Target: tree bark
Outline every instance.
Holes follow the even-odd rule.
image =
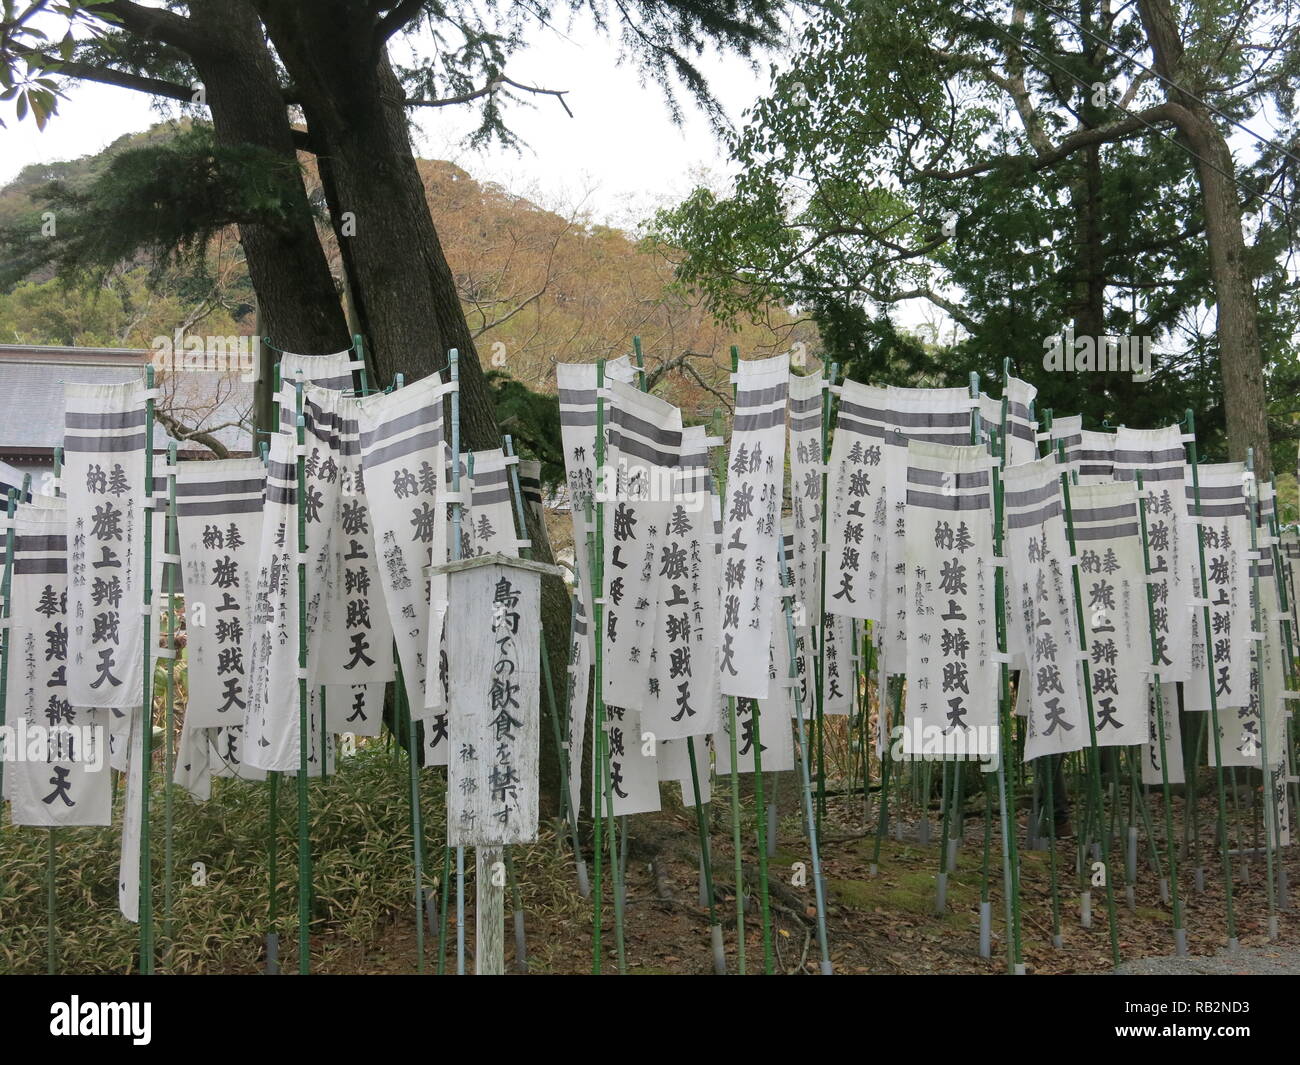
[[[1181,142],[1195,154],[1199,185],[1201,189],[1212,278],[1217,298],[1217,324],[1229,458],[1244,461],[1248,448],[1253,448],[1256,474],[1262,479],[1269,479],[1272,470],[1263,364],[1258,327],[1258,306],[1247,261],[1240,203],[1235,178],[1235,165],[1226,140],[1206,107],[1181,81],[1182,44],[1176,20],[1167,0],[1139,0],[1140,14],[1162,83]]]

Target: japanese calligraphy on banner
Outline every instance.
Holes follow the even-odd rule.
[[[588,623],[583,611],[581,597],[576,597],[569,654],[566,718],[567,732],[565,745],[568,761],[568,781],[570,792],[570,809],[577,815],[581,808],[582,783],[583,779],[582,766],[588,710],[592,662],[590,656],[591,644],[588,631]]]
[[[786,516],[782,521],[786,587],[795,589],[795,595],[791,605],[791,617],[795,627],[795,676],[800,705],[805,716],[816,709],[816,671],[814,667],[813,645],[814,631],[807,626],[800,626],[800,595],[807,594],[813,597],[819,593],[815,580],[808,589],[800,590],[798,575],[790,564],[797,551],[797,520],[792,516]],[[784,681],[789,675],[789,655],[784,606],[781,602],[774,624],[772,640],[776,677]],[[795,699],[790,689],[781,689],[792,716],[796,711]],[[831,630],[835,620],[827,614],[826,629]]]
[[[312,384],[304,387],[303,406],[307,446],[306,462],[308,546],[314,558],[325,556],[319,632],[312,635],[312,646],[317,656],[312,668],[317,684],[343,687],[334,700],[351,698],[357,684],[385,683],[393,678],[391,625],[379,599],[379,567],[361,463],[357,400]],[[291,389],[281,401],[292,404]]]
[[[885,426],[886,565],[885,598],[881,642],[885,668],[890,675],[900,673],[906,660],[910,613],[907,565],[905,551],[906,530],[905,515],[908,492],[908,444],[910,440],[954,446],[970,446],[972,414],[978,403],[965,389],[916,389],[890,387],[886,391],[882,420]]]
[[[615,706],[605,706],[607,724],[606,735],[609,769],[609,794],[612,798],[612,815],[617,817],[660,810],[659,775],[655,740],[642,727],[638,711]],[[611,812],[603,786],[598,807],[603,817]]]
[[[740,363],[736,378],[736,401],[723,512],[723,597],[720,621],[720,657],[721,691],[723,695],[766,699],[770,691],[768,665],[772,634],[773,604],[778,601],[780,588],[777,559],[785,464],[785,425],[789,378],[789,357],[785,355]]]
[[[518,461],[516,457],[507,457],[502,448],[473,452],[472,473],[470,477],[470,503],[469,520],[463,524],[468,541],[463,557],[492,553],[502,553],[514,557],[519,555],[519,539],[516,532],[513,489],[510,477],[510,467]]]
[[[1177,684],[1162,683],[1159,688],[1164,728],[1164,751],[1168,783],[1180,784],[1185,782],[1184,759],[1179,721]],[[1142,761],[1142,782],[1146,785],[1161,785],[1163,780],[1159,722],[1157,712],[1156,687],[1153,683],[1149,686],[1150,698],[1145,755]]]
[[[1072,514],[1091,670],[1098,746],[1129,746],[1146,742],[1149,708],[1151,645],[1136,485],[1132,482],[1113,482],[1071,487]]]
[[[1070,469],[1077,474],[1080,484],[1108,483],[1113,477],[1116,437],[1114,433],[1087,430],[1082,429],[1082,417],[1076,416],[1054,419],[1051,431],[1052,446],[1055,453],[1058,440],[1065,443],[1066,461]]]
[[[1243,480],[1245,469],[1243,462],[1201,466],[1198,470],[1200,505],[1199,512],[1189,470],[1185,485],[1188,514],[1198,516],[1204,553],[1206,589],[1210,607],[1210,630],[1208,642],[1204,630],[1204,609],[1199,607],[1191,609],[1191,674],[1184,686],[1184,711],[1210,711],[1211,705],[1209,669],[1212,664],[1215,703],[1220,711],[1238,707],[1249,717],[1250,696],[1249,687],[1251,616],[1250,612],[1249,565],[1250,530]],[[1258,744],[1257,717],[1248,726]],[[1194,539],[1189,548],[1196,550]]]
[[[823,715],[846,715],[851,713],[853,704],[853,658],[857,648],[854,619],[841,614],[826,614],[824,627],[825,649],[822,657]],[[805,714],[812,704],[804,702]]]
[[[646,696],[646,674],[650,672],[660,600],[673,599],[669,577],[678,571],[676,558],[661,566],[661,546],[681,502],[675,499],[677,477],[673,471],[680,466],[682,439],[681,412],[669,403],[616,382],[610,385],[611,405],[607,462],[615,476],[606,479],[607,498],[597,502],[605,509],[604,534],[603,695],[608,704],[639,708]]]
[[[450,571],[449,594],[457,623],[448,627],[450,733],[455,749],[450,752],[447,788],[449,846],[497,846],[535,841],[538,821],[540,571],[490,554],[482,562]]]
[[[1063,468],[1050,456],[1004,470],[1004,495],[1006,530],[1007,584],[1013,605],[1012,623],[1020,626],[1027,667],[1021,677],[1028,690],[1028,712],[1024,760],[1081,749],[1090,745],[1090,733],[1084,707],[1080,667],[1080,643],[1075,614],[1073,579],[1060,479]],[[1093,595],[1100,596],[1104,590],[1094,586]],[[1098,670],[1107,681],[1106,667]],[[1100,600],[1088,604],[1093,609]]]
[[[447,599],[445,575],[426,576],[426,566],[447,561],[448,533],[445,502],[443,397],[451,390],[435,373],[394,392],[362,398],[357,405],[362,463],[379,565],[381,590],[396,642],[410,709],[415,718],[428,721],[439,716],[445,731],[446,714],[429,713],[443,706],[443,685],[438,681],[437,662],[430,682],[428,652],[439,647]],[[446,764],[445,747],[440,758],[428,764]]]
[[[186,654],[189,680],[186,725],[198,728],[243,725],[248,699],[247,666],[266,480],[265,469],[258,458],[180,463],[176,476],[177,524],[188,617]]]
[[[134,923],[139,919],[142,790],[145,785],[143,755],[143,714],[137,709],[128,712],[124,719],[127,723],[124,747],[126,759],[125,795],[123,805],[118,881],[119,910],[124,918]]]
[[[887,568],[888,517],[883,459],[884,451],[885,390],[845,380],[839,400],[827,480],[828,496],[825,608],[828,613],[878,621],[883,619]]]
[[[595,455],[597,412],[597,364],[557,364],[556,371],[561,429],[578,583],[586,618],[594,617],[590,568],[587,550],[587,534],[594,531],[594,511],[590,510],[595,488]],[[629,383],[636,374],[630,360],[625,356],[605,363],[605,382]],[[604,407],[608,418],[609,402]]]
[[[10,800],[12,824],[47,827],[110,824],[112,803],[107,750],[108,711],[74,708],[67,698],[68,629],[67,608],[67,514],[62,499],[44,505],[19,503],[14,516],[14,550],[10,594],[11,624],[8,661],[5,736],[4,798]]]
[[[668,507],[659,508],[658,554],[654,561],[658,600],[648,662],[648,687],[639,706],[642,726],[661,740],[711,733],[716,726],[719,691],[717,640],[718,581],[705,430],[702,426],[683,429],[680,467],[672,472],[672,498]]]
[[[243,734],[243,726],[203,728],[193,726],[187,712],[182,724],[182,733],[177,752],[173,781],[184,789],[197,801],[206,801],[210,796],[212,777],[229,777],[252,781],[264,781],[267,773],[244,762],[240,750]]]
[[[989,755],[998,750],[996,645],[990,459],[983,445],[953,446],[912,439],[907,448],[904,555],[906,567],[906,670],[908,681],[903,753],[954,757]]]
[[[792,550],[787,555],[788,565],[793,573],[795,586],[794,617],[797,630],[804,634],[818,627],[821,611],[819,575],[820,571],[819,546],[821,535],[823,497],[823,423],[824,383],[822,370],[808,375],[790,377],[789,418],[789,444],[791,479]]]
[[[1148,549],[1155,592],[1154,623],[1158,665],[1162,683],[1187,681],[1191,674],[1191,623],[1190,598],[1193,594],[1193,574],[1199,575],[1194,527],[1188,525],[1185,493],[1183,489],[1185,458],[1179,425],[1153,430],[1118,429],[1114,457],[1114,479],[1128,482],[1141,473],[1146,511]]]
[[[298,668],[299,646],[298,520],[295,441],[290,433],[282,431],[272,436],[267,470],[266,499],[256,573],[248,680],[249,699],[245,717],[244,760],[262,770],[291,771],[298,769],[300,758]],[[328,543],[314,551],[309,534],[307,562],[307,683],[312,730],[318,728],[318,686],[313,669],[312,636],[319,632],[319,618],[329,562]],[[306,507],[309,532],[314,508],[316,525],[321,526],[319,508]],[[309,757],[315,761],[317,744],[309,744]]]
[[[740,698],[736,702],[736,764],[738,773],[753,773],[755,769],[755,752],[761,751],[763,773],[794,769],[793,740],[790,711],[783,695],[773,699],[760,701]],[[718,775],[731,773],[730,711],[720,714],[719,728],[714,737]],[[755,718],[756,705],[758,710],[757,722]]]
[[[1300,605],[1297,601],[1296,592],[1297,584],[1300,580],[1300,533],[1294,528],[1282,532],[1279,538],[1279,544],[1283,568],[1280,578],[1285,587],[1291,622],[1291,630],[1293,642],[1300,637]]]
[[[143,680],[143,556],[144,470],[147,435],[145,399],[141,384],[95,385],[65,384],[66,402],[63,481],[68,500],[69,543],[68,596],[69,639],[68,698],[73,706],[127,708],[140,703]]]

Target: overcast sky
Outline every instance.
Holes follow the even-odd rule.
[[[519,194],[537,196],[548,206],[568,207],[584,199],[598,220],[630,227],[660,205],[682,198],[700,173],[725,174],[726,159],[708,122],[688,103],[683,127],[674,126],[658,87],[641,84],[632,64],[618,65],[615,45],[582,26],[567,34],[546,33],[511,62],[507,72],[517,82],[567,90],[572,120],[554,98],[537,96],[535,110],[520,104],[511,113],[514,128],[528,143],[522,154],[498,149],[470,153],[461,142],[476,124],[466,108],[418,109],[417,155],[455,161],[477,179],[498,181]],[[74,89],[43,133],[30,119],[17,123],[8,104],[3,117],[9,126],[0,132],[0,185],[10,180],[26,165],[94,154],[125,133],[143,130],[161,117],[143,94],[87,82]],[[768,59],[755,72],[743,60],[713,56],[702,59],[715,91],[734,121],[768,85]],[[406,60],[398,44],[395,59]]]

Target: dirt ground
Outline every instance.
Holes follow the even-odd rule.
[[[877,839],[864,829],[863,799],[829,797],[821,829],[830,958],[836,974],[994,974],[1007,972],[998,825],[994,819],[991,854],[992,957],[978,956],[984,829],[982,798],[969,802],[955,871],[949,877],[947,912],[935,913],[940,825],[932,810],[927,843],[918,810],[902,809],[881,846],[878,873],[870,873]],[[630,819],[623,947],[624,968],[630,974],[707,974],[713,971],[707,907],[700,904],[696,825],[692,811],[676,810]],[[1062,839],[1056,848],[1061,947],[1054,947],[1050,851],[1021,850],[1022,942],[1026,972],[1041,974],[1102,974],[1114,971],[1104,888],[1092,888],[1092,927],[1082,927],[1075,839]],[[810,856],[795,806],[792,780],[781,788],[777,848],[769,863],[773,970],[786,973],[817,973],[819,960]],[[579,896],[570,856],[556,866],[562,874],[540,885],[521,869],[529,973],[581,974],[592,971],[591,902]],[[1171,907],[1163,901],[1145,833],[1139,836],[1137,880],[1129,900],[1119,846],[1112,854],[1120,960],[1164,959],[1187,971],[1192,962],[1174,958]],[[1216,802],[1211,795],[1200,803],[1200,861],[1179,860],[1180,889],[1189,954],[1202,960],[1221,951],[1227,940],[1221,860],[1213,845]],[[1300,945],[1300,922],[1293,911],[1278,912],[1279,938],[1270,943],[1263,854],[1233,861],[1233,890],[1238,936],[1243,952],[1260,957],[1259,971],[1277,971]],[[418,971],[414,921],[400,914],[370,948],[347,953],[333,971],[398,974]],[[728,808],[715,803],[711,840],[717,912],[723,926],[729,972],[737,971],[735,880]],[[746,846],[743,857],[748,897],[745,925],[746,972],[763,972],[764,954],[757,892],[758,850]],[[619,972],[612,893],[606,888],[603,924],[603,972]],[[1229,817],[1230,846],[1253,847],[1249,807],[1239,818]],[[473,970],[473,883],[466,892],[467,969]],[[453,891],[445,966],[455,972],[455,908]],[[1152,799],[1156,849],[1164,862],[1163,813]],[[1291,884],[1300,886],[1300,867],[1290,847],[1282,853]],[[432,930],[427,936],[425,972],[436,971],[437,937]],[[507,921],[507,967],[516,967],[512,927]],[[755,840],[752,805],[745,808],[744,838]],[[1181,800],[1175,799],[1176,825],[1182,824]]]

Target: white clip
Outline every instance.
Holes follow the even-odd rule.
[[[503,465],[507,467],[513,465],[517,465],[519,461],[519,455],[510,455],[504,457]]]
[[[305,442],[300,444],[295,443],[294,448],[294,458],[306,458],[309,454],[308,446]]]
[[[156,400],[160,398],[160,390],[157,386],[153,388],[145,389],[141,390],[141,398],[147,401],[150,400]]]
[[[463,490],[458,492],[443,492],[440,497],[440,502],[450,504],[468,505],[469,501],[468,495]]]
[[[151,601],[146,600],[140,603],[140,614],[144,617],[152,617],[154,607]]]
[[[159,647],[154,650],[154,657],[162,659],[173,660],[177,658],[176,650],[173,648],[167,648]]]
[[[831,395],[838,396],[842,396],[844,390],[842,385],[838,384],[832,385],[828,384],[823,387],[829,391]]]
[[[308,567],[312,564],[312,555],[310,550],[301,550],[294,552],[295,561],[297,565]]]
[[[1144,582],[1148,585],[1159,585],[1164,583],[1168,578],[1168,573],[1150,573],[1144,575]]]
[[[1066,558],[1067,565],[1073,568],[1078,568],[1080,565],[1080,558],[1076,555],[1071,555]]]
[[[703,438],[702,445],[710,448],[723,446],[726,442],[723,437],[718,437],[711,436]]]
[[[1188,606],[1193,609],[1198,608],[1209,608],[1211,605],[1209,598],[1197,597],[1189,597],[1188,602]]]
[[[15,527],[15,522],[6,515],[0,516],[0,532],[7,531]]]
[[[729,383],[736,384],[740,381],[741,377],[738,371],[729,373],[728,378]]]
[[[606,605],[606,599],[602,596],[600,597],[595,597],[591,600],[594,606],[602,606]]]
[[[524,539],[517,539],[513,541],[516,549],[531,549],[532,545],[532,542],[530,538]]]
[[[363,359],[361,360],[350,360],[347,364],[346,368],[349,370],[366,370],[366,365]]]
[[[1078,648],[1075,652],[1075,658],[1079,661],[1086,662],[1090,660],[1090,654],[1087,648]]]
[[[1048,441],[1052,439],[1052,434],[1049,432],[1036,432],[1034,435],[1034,441],[1037,443]]]
[[[991,661],[998,664],[1011,665],[1011,656],[1009,653],[1000,651],[993,651],[988,655]]]
[[[1003,556],[995,556],[990,557],[986,560],[989,566],[993,568],[1005,568],[1006,564],[1006,558]]]
[[[1281,692],[1280,698],[1284,700],[1300,700],[1300,691],[1285,690]]]
[[[1192,433],[1184,433],[1180,435],[1180,442],[1187,443],[1191,442],[1192,443],[1196,442],[1196,436]]]
[[[1266,633],[1257,631],[1251,631],[1248,635],[1248,639],[1253,642],[1262,642],[1267,638]]]
[[[1290,621],[1290,615],[1284,611],[1268,611],[1268,620],[1275,623],[1286,623]]]
[[[141,504],[142,508],[148,510],[153,510],[157,508],[158,501],[158,497],[148,495],[143,498]]]
[[[295,670],[295,675],[297,680],[304,681],[309,680],[307,667],[301,666],[297,666]]]
[[[165,553],[160,556],[159,561],[161,565],[171,565],[180,566],[182,563],[180,554]]]

